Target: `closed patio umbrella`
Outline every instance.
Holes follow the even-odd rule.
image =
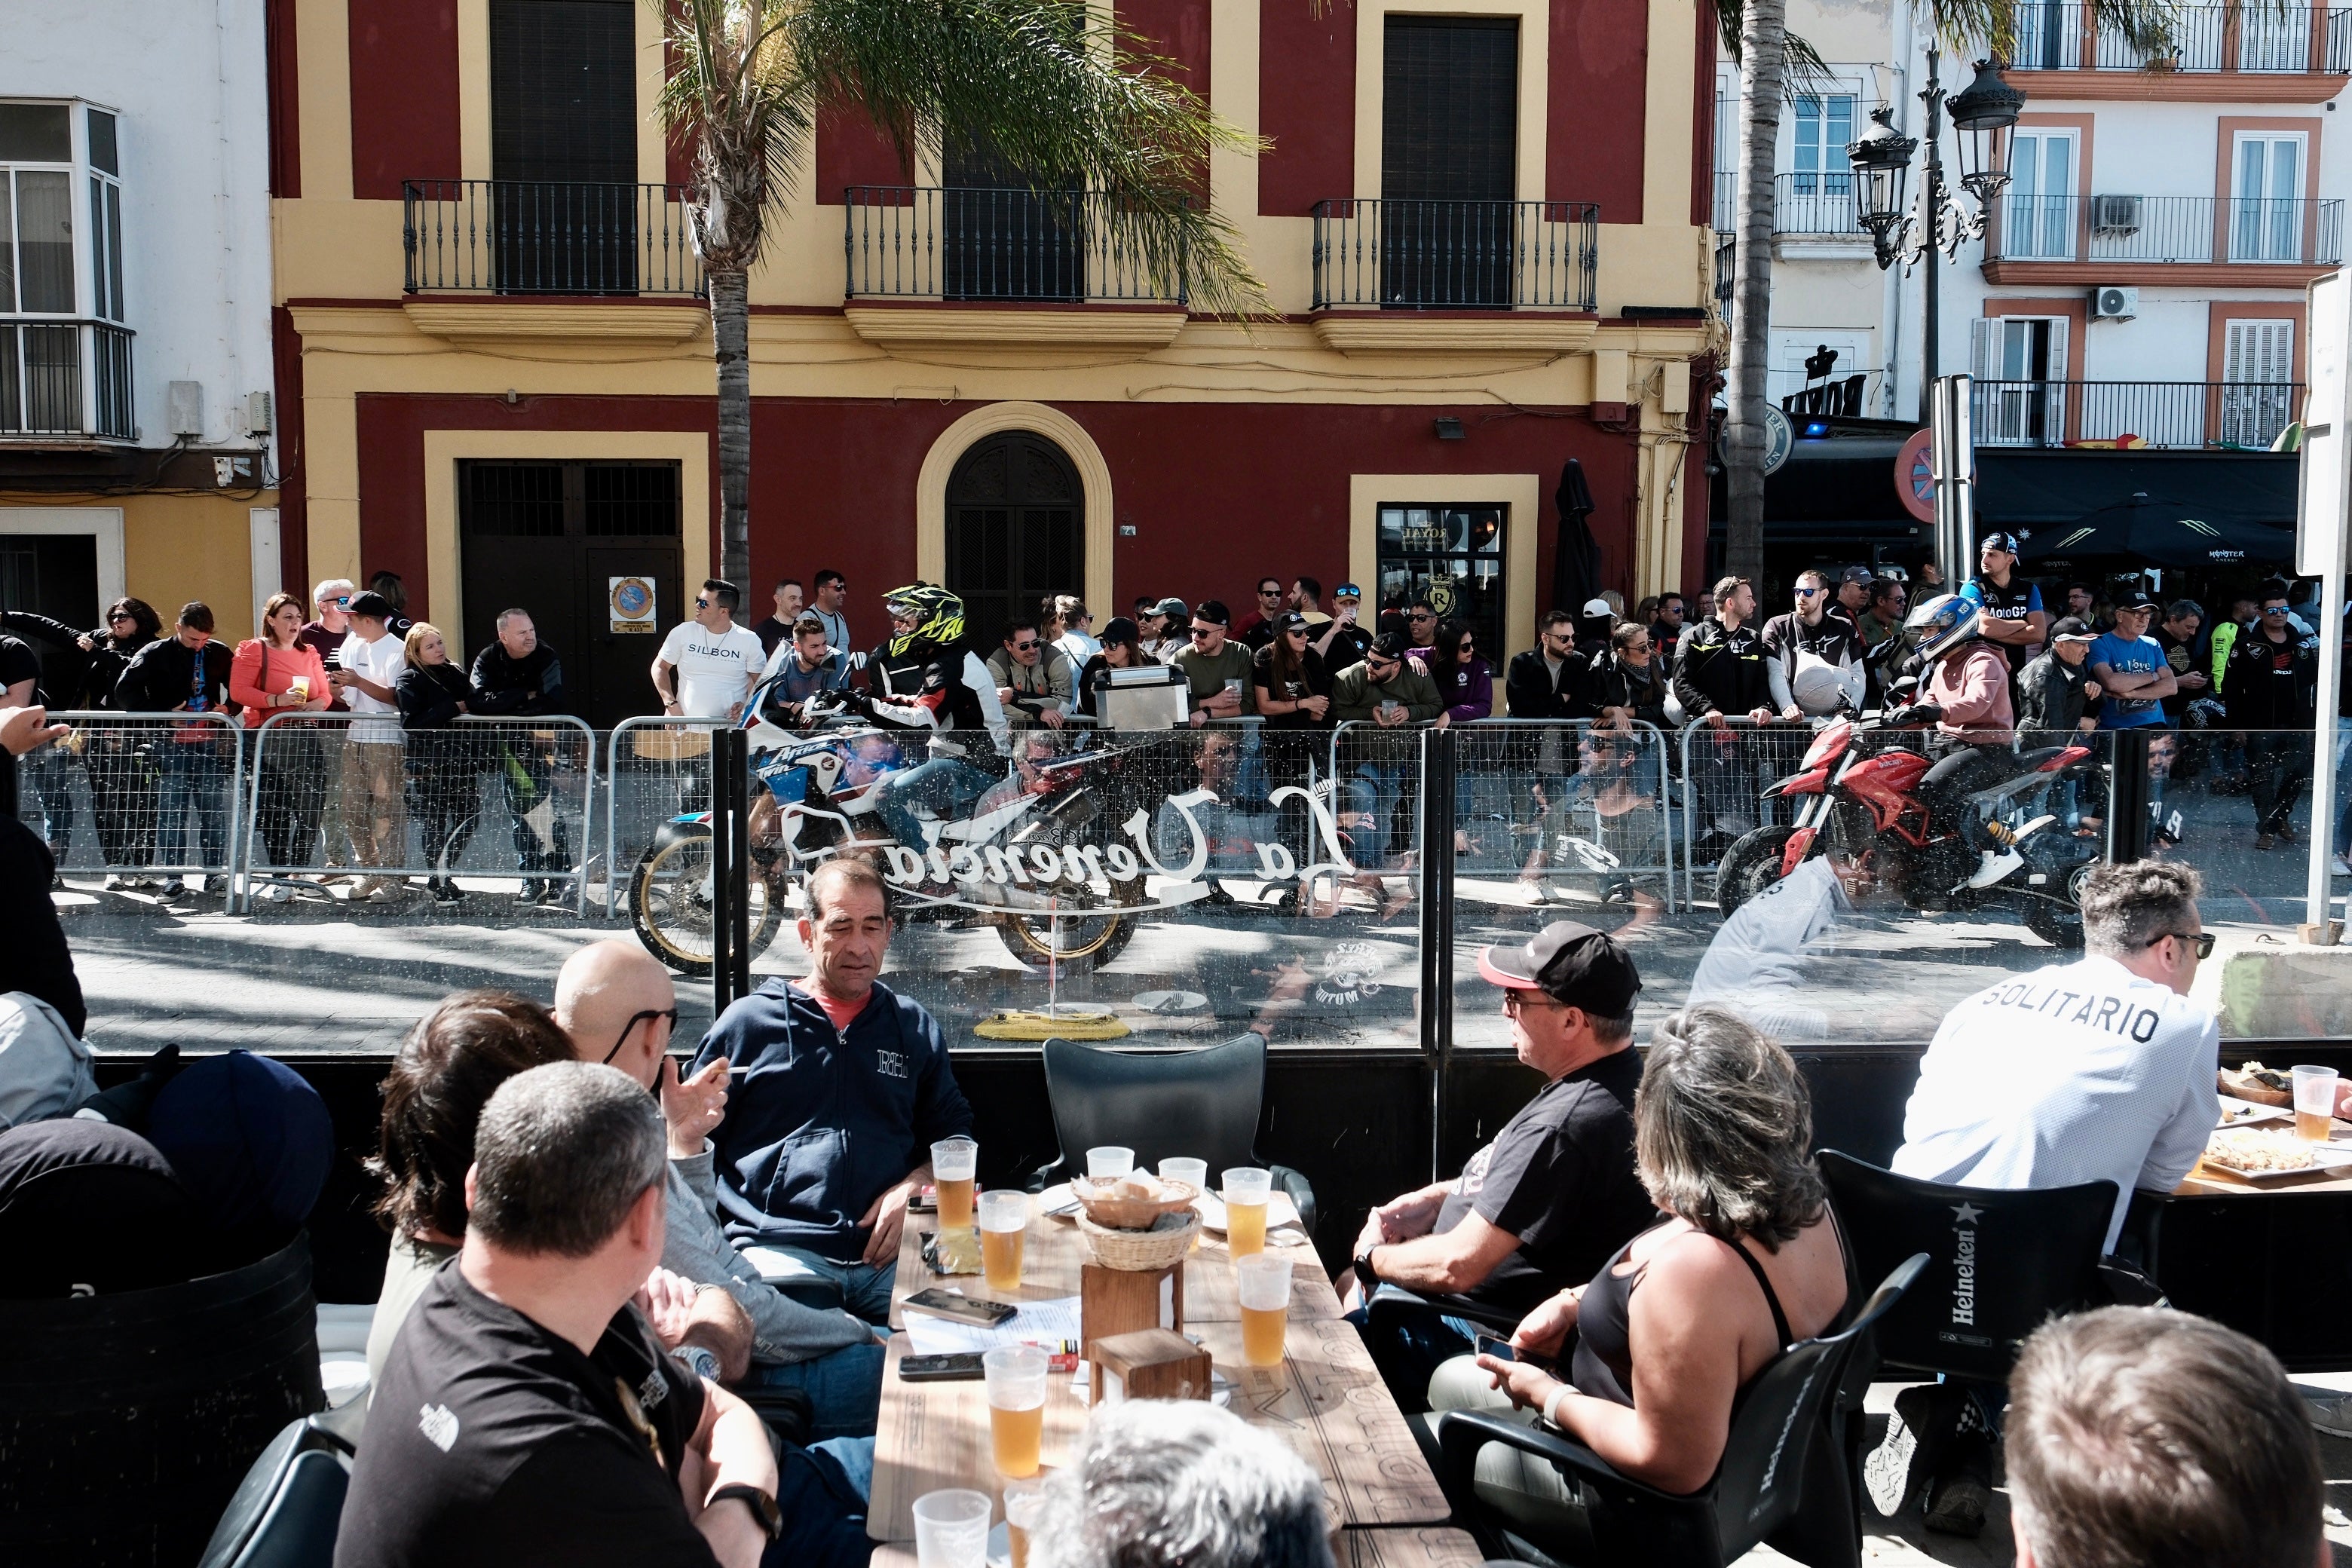
[[[1596,507],[1579,459],[1571,458],[1565,462],[1554,498],[1559,514],[1551,605],[1575,614],[1599,591],[1600,552],[1586,521]]]

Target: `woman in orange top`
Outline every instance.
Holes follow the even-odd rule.
[[[258,729],[274,712],[324,710],[334,695],[317,651],[298,642],[305,606],[294,596],[281,592],[268,600],[260,636],[237,647],[231,667],[229,696],[243,706],[243,721],[248,729]],[[326,774],[320,730],[310,723],[290,722],[277,725],[255,743],[261,745],[257,826],[272,862],[282,867],[300,865],[309,855],[319,826]],[[285,903],[293,896],[290,881],[274,880],[261,893],[266,902]]]

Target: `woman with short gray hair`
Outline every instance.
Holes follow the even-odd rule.
[[[1567,1433],[1629,1477],[1673,1494],[1698,1492],[1717,1471],[1745,1389],[1796,1341],[1829,1332],[1846,1313],[1849,1266],[1811,1149],[1809,1091],[1786,1050],[1724,1009],[1696,1007],[1668,1016],[1654,1031],[1634,1109],[1636,1173],[1664,1217],[1625,1245],[1589,1283],[1553,1297],[1522,1320],[1510,1342],[1539,1360],[1461,1359],[1439,1370],[1429,1393],[1433,1408],[1498,1407],[1505,1400]],[[1580,1510],[1556,1469],[1500,1445],[1489,1445],[1476,1462],[1478,1495],[1540,1546],[1575,1556],[1590,1541]]]

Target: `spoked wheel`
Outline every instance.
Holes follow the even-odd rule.
[[[630,881],[628,902],[634,926],[644,946],[666,965],[684,975],[701,977],[711,973],[713,948],[713,890],[711,837],[707,825],[682,828],[647,849],[639,860]],[[755,956],[771,943],[782,921],[782,901],[769,879],[756,875],[749,882],[747,949]]]
[[[1026,910],[1003,913],[994,917],[1001,934],[1013,955],[1029,964],[1051,963],[1066,973],[1088,969],[1114,961],[1132,938],[1138,920],[1124,909],[1141,903],[1146,892],[1139,878],[1111,884],[1112,909],[1098,905],[1054,912]]]
[[[1782,856],[1796,828],[1786,825],[1758,828],[1740,837],[1725,855],[1717,873],[1717,900],[1721,913],[1727,917],[1749,900],[1780,879]]]

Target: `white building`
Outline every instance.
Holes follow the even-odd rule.
[[[13,8],[0,60],[0,603],[94,626],[103,603],[127,592],[171,613],[191,597],[212,605],[223,637],[246,635],[259,595],[277,587],[276,477],[282,464],[268,437],[273,384],[268,112],[263,6],[252,5],[137,5],[120,0]]]

